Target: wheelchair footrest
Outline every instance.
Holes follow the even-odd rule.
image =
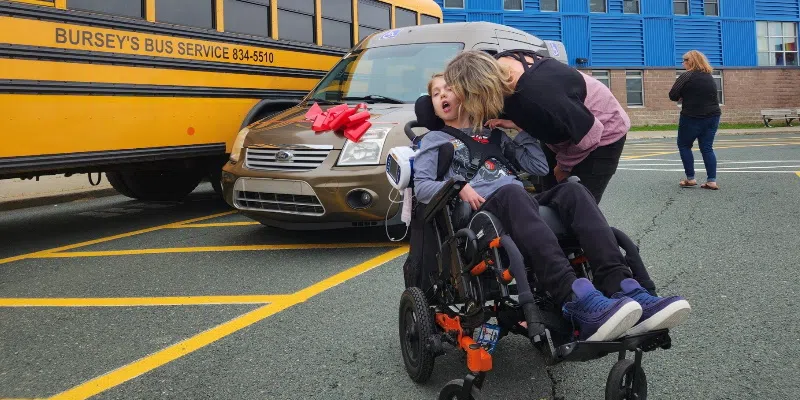
[[[554,357],[556,362],[563,361],[587,361],[601,358],[612,353],[617,353],[625,351],[635,351],[639,349],[646,352],[660,348],[667,349],[671,347],[671,339],[667,330],[661,330],[630,336],[624,337],[616,341],[606,341],[598,342],[578,341],[565,344],[556,348]]]

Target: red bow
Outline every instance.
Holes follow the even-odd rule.
[[[312,130],[317,133],[331,130],[336,131],[343,131],[345,137],[354,142],[358,142],[364,134],[372,126],[369,121],[370,113],[366,110],[367,106],[364,102],[350,109],[347,104],[342,104],[323,111],[319,105],[315,102],[304,117],[308,120],[313,121],[312,126]],[[362,107],[365,111],[358,112]]]

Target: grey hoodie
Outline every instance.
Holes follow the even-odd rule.
[[[461,141],[442,131],[431,131],[424,136],[420,144],[420,151],[414,161],[414,190],[418,201],[426,204],[430,202],[436,193],[449,178],[458,176],[462,178],[467,176],[469,161],[469,150]],[[513,140],[503,133],[501,146],[504,150],[509,145],[516,145],[521,147],[525,150],[517,153],[517,160],[524,170],[532,175],[543,176],[550,172],[544,153],[536,140],[525,132],[520,132]],[[486,198],[504,185],[512,184],[523,185],[518,179],[495,159],[490,159],[485,162],[469,183],[480,196]],[[453,161],[442,181],[436,181],[437,176],[439,147],[450,142],[455,148]],[[491,131],[485,128],[481,133],[480,138],[488,138]],[[469,128],[461,130],[468,135],[475,137]]]

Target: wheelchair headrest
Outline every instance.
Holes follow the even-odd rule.
[[[424,127],[432,131],[439,130],[444,126],[444,122],[435,114],[431,96],[427,95],[423,95],[416,100],[415,108],[416,119],[419,125]]]

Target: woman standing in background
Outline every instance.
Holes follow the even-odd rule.
[[[692,50],[683,55],[683,65],[687,72],[683,73],[676,81],[669,93],[670,101],[682,101],[682,109],[680,115],[677,144],[685,172],[686,178],[679,182],[680,187],[692,187],[697,185],[695,178],[694,161],[692,150],[693,143],[697,139],[707,174],[707,182],[700,187],[717,191],[716,174],[717,162],[713,147],[713,141],[718,128],[721,114],[716,84],[711,74],[713,70],[704,54],[696,50]]]

